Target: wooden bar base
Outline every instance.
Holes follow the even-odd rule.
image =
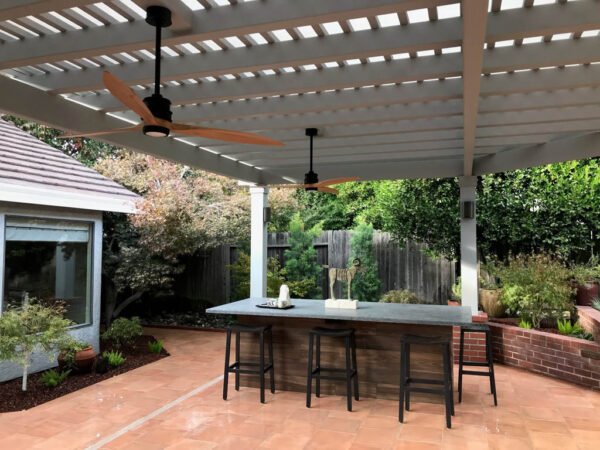
[[[400,337],[404,334],[451,337],[452,326],[418,325],[372,322],[248,316],[238,316],[239,323],[250,325],[273,325],[273,331],[276,390],[306,392],[308,343],[308,336],[311,329],[318,326],[332,328],[352,328],[356,329],[358,371],[360,384],[359,388],[361,397],[366,397],[398,400],[400,364]],[[439,349],[414,345],[411,352],[411,376],[423,378],[442,378],[442,356]],[[321,364],[325,367],[344,367],[345,357],[343,340],[334,338],[321,338]],[[250,336],[243,336],[241,346],[241,360],[258,360],[258,340]],[[323,380],[321,384],[321,394],[345,396],[345,382]],[[411,397],[415,401],[442,403],[440,396],[414,393]],[[258,378],[249,376],[242,376],[241,386],[258,387]]]

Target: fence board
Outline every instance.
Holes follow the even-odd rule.
[[[409,289],[428,303],[445,304],[450,295],[451,288],[455,281],[455,262],[444,259],[431,259],[425,254],[425,245],[409,241],[403,244],[395,243],[388,233],[375,231],[373,239],[375,259],[378,266],[378,273],[382,282],[381,293],[396,289]],[[185,272],[177,279],[175,291],[177,296],[190,299],[207,301],[213,304],[221,304],[232,300],[233,289],[229,265],[237,261],[238,249],[234,246],[223,246],[184,260]],[[314,244],[317,251],[317,261],[319,265],[328,265],[332,267],[348,267],[351,250],[351,231],[337,230],[324,232],[314,240]],[[288,247],[288,233],[281,232],[268,234],[268,256],[277,258],[283,267],[285,261],[285,251]],[[321,282],[323,298],[329,297],[327,271],[324,267]],[[339,299],[343,294],[343,288],[339,282],[336,285],[336,295]]]

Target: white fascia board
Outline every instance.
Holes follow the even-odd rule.
[[[0,180],[0,202],[58,207],[85,210],[123,213],[134,214],[138,212],[136,204],[142,197],[125,197],[111,196],[99,194],[77,192],[54,189],[50,189],[47,187],[35,186],[13,183]]]

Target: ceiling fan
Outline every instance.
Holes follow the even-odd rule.
[[[248,144],[282,146],[283,143],[257,134],[213,128],[209,128],[177,123],[172,123],[171,101],[160,94],[161,54],[161,29],[171,26],[171,10],[162,6],[148,6],[146,22],[156,29],[154,94],[142,100],[126,83],[107,71],[103,72],[103,82],[107,90],[119,101],[141,117],[143,123],[133,126],[102,131],[83,133],[68,133],[60,136],[64,138],[96,136],[100,135],[141,130],[144,135],[155,137],[166,137],[173,133],[188,136]]]
[[[359,180],[359,177],[347,177],[335,178],[322,181],[319,181],[318,174],[313,171],[313,139],[318,133],[318,128],[307,128],[305,133],[310,139],[310,156],[309,163],[310,161],[309,172],[305,174],[304,183],[302,184],[290,184],[274,185],[273,187],[297,189],[302,188],[307,191],[317,191],[329,193],[334,195],[338,194],[338,190],[330,187],[330,186]]]

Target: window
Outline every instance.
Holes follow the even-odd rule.
[[[25,299],[34,297],[41,300],[58,300],[64,302],[67,311],[65,316],[77,324],[91,323],[91,236],[92,225],[85,222],[10,217],[6,219],[5,241],[4,308],[22,304]]]

